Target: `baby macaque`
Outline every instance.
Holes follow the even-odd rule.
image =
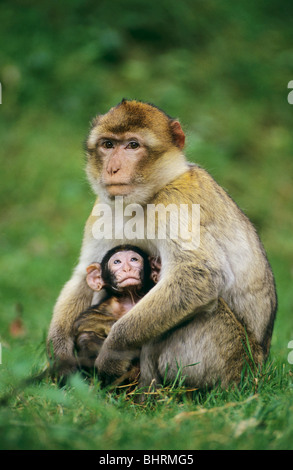
[[[108,335],[113,324],[129,311],[159,280],[161,264],[158,258],[150,257],[140,249],[131,245],[122,245],[114,248],[106,253],[101,263],[93,263],[87,267],[87,283],[92,290],[98,292],[104,289],[105,297],[97,304],[90,307],[79,315],[73,326],[73,332],[78,363],[83,367],[92,368],[105,339]],[[131,378],[138,374],[139,368],[135,365],[138,360],[133,360]]]

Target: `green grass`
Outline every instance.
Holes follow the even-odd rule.
[[[140,392],[137,388],[119,388],[113,391],[101,390],[96,378],[86,379],[78,375],[73,376],[69,384],[61,388],[47,379],[42,379],[39,383],[23,386],[23,379],[34,367],[27,358],[15,363],[13,369],[7,370],[6,384],[2,383],[1,390],[5,389],[6,403],[0,408],[1,449],[58,449],[137,450],[258,449],[292,449],[293,423],[292,377],[288,367],[280,363],[269,363],[262,371],[243,379],[239,387],[230,387],[227,391],[218,387],[211,391],[187,391],[179,383],[160,389],[155,393],[146,394],[144,402],[139,402]]]
[[[121,2],[114,0],[110,17],[104,2],[74,0],[68,3],[44,2],[14,11],[12,4],[1,4],[0,59],[0,81],[3,85],[0,109],[1,146],[0,151],[0,194],[1,208],[0,231],[0,339],[2,354],[0,369],[0,448],[6,449],[293,449],[292,366],[288,361],[288,344],[293,338],[293,220],[292,216],[293,200],[292,182],[293,166],[293,107],[287,103],[287,84],[293,78],[292,29],[289,20],[292,2],[262,1],[255,4],[244,2],[230,8],[227,3],[182,1],[142,2],[143,14],[128,0],[129,8],[122,11]],[[202,165],[232,196],[253,222],[262,239],[276,278],[279,306],[273,336],[269,363],[264,370],[244,380],[239,388],[187,393],[179,382],[151,396],[142,404],[127,390],[109,391],[101,390],[97,381],[85,381],[79,376],[74,377],[70,386],[59,388],[47,378],[29,385],[25,379],[42,370],[46,366],[45,341],[55,301],[78,259],[84,224],[95,199],[85,178],[83,144],[92,117],[120,101],[124,96],[153,102],[181,120],[187,135],[186,153],[189,159]],[[18,332],[12,329],[13,321],[20,318],[22,323]]]

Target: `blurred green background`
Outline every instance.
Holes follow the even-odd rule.
[[[266,249],[276,278],[279,300],[279,308],[272,346],[272,356],[287,362],[288,342],[293,339],[293,238],[293,195],[292,186],[293,164],[293,106],[288,103],[288,84],[293,77],[293,2],[269,0],[227,2],[183,0],[138,1],[130,0],[19,1],[0,2],[0,81],[2,85],[2,102],[0,109],[1,152],[0,189],[1,204],[0,335],[3,363],[7,351],[30,344],[43,345],[56,298],[78,259],[84,223],[95,199],[85,178],[83,144],[92,118],[98,113],[104,113],[124,97],[139,99],[154,103],[165,110],[171,116],[179,118],[187,135],[186,153],[189,159],[202,165],[229,193],[255,224]]]

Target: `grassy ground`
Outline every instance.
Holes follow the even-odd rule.
[[[5,356],[10,363],[9,371],[5,372],[1,387],[8,396],[0,409],[1,449],[46,449],[149,450],[272,449],[292,449],[293,428],[292,415],[293,408],[292,393],[292,378],[289,369],[284,364],[275,362],[267,366],[265,370],[243,381],[238,388],[225,390],[217,389],[207,392],[188,392],[177,383],[170,387],[158,391],[156,395],[150,394],[142,404],[137,401],[140,395],[137,389],[120,389],[113,391],[101,390],[95,379],[87,380],[77,375],[73,377],[70,384],[62,388],[45,379],[38,384],[23,386],[20,379],[30,371],[29,360],[23,356],[12,358],[12,353]],[[23,350],[26,356],[36,351]]]
[[[292,365],[288,363],[288,344],[293,338],[293,260],[292,128],[293,109],[287,102],[287,84],[293,77],[292,31],[288,22],[290,3],[283,10],[277,1],[235,8],[232,13],[224,6],[212,7],[211,1],[197,7],[197,12],[185,1],[157,5],[158,12],[145,9],[143,19],[135,13],[119,15],[119,2],[107,30],[101,24],[108,15],[102,1],[93,16],[82,10],[81,2],[76,1],[69,16],[69,6],[34,5],[14,15],[12,6],[1,5],[1,16],[4,20],[1,30],[0,79],[3,86],[0,110],[1,148],[0,196],[1,200],[0,340],[1,344],[0,387],[0,448],[8,449],[292,449],[293,435]],[[276,278],[279,306],[273,337],[270,359],[264,370],[253,374],[236,389],[186,393],[178,383],[140,404],[130,390],[102,391],[95,380],[85,381],[79,376],[74,377],[70,386],[62,389],[46,378],[35,384],[26,384],[25,378],[42,370],[46,363],[45,339],[55,300],[78,258],[84,223],[95,199],[84,176],[83,143],[92,117],[120,101],[123,96],[151,101],[180,119],[187,134],[187,156],[207,169],[227,190],[254,223],[264,244]],[[156,36],[153,27],[163,23],[163,35]]]

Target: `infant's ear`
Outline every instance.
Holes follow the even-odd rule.
[[[161,266],[161,262],[160,258],[156,257],[149,257],[150,264],[151,270],[151,276],[150,276],[154,283],[158,283],[160,279]]]
[[[90,288],[96,291],[100,291],[105,285],[105,284],[102,278],[102,271],[100,263],[93,263],[86,268],[87,274],[86,280]]]

